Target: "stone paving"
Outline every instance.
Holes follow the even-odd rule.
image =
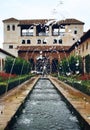
[[[56,87],[63,95],[72,105],[78,112],[89,125],[90,126],[90,96],[87,95],[75,89],[64,83],[60,81],[56,78],[52,77],[50,77],[50,79],[52,82]],[[90,128],[89,126],[89,129],[85,129],[88,130],[90,130]]]
[[[35,78],[32,78],[28,81],[26,82],[22,85],[21,85],[14,89],[8,92],[4,95],[1,97],[0,98],[0,130],[4,130],[8,123],[12,118],[13,117],[20,106],[30,92],[37,81],[38,79],[38,77],[33,77]]]

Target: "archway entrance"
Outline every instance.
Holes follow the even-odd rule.
[[[56,73],[58,70],[58,59],[53,59],[52,62],[52,73]]]
[[[43,73],[45,70],[45,73],[49,73],[50,71],[50,61],[47,57],[43,56],[41,57],[37,57],[36,64],[36,71],[41,72],[39,73]]]
[[[29,59],[29,61],[31,65],[31,70],[35,70],[35,63],[33,58]]]

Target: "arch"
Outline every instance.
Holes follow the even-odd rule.
[[[25,40],[22,40],[22,44],[25,44]]]
[[[45,39],[43,39],[43,44],[47,44],[47,40]]]
[[[56,44],[57,43],[57,39],[54,39],[53,42],[53,44]]]
[[[7,25],[7,31],[10,31],[10,25]]]
[[[12,25],[12,29],[14,32],[15,28],[15,25]]]
[[[59,39],[59,44],[62,44],[62,39]]]
[[[32,41],[28,39],[27,42],[27,44],[30,44],[31,42]]]
[[[30,58],[29,61],[31,65],[31,70],[34,70],[35,68],[35,63],[33,58]]]
[[[38,39],[37,42],[37,44],[41,44],[41,39]]]
[[[58,71],[58,59],[54,58],[53,60],[52,58],[52,72],[55,73]]]

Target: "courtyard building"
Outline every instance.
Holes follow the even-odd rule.
[[[70,56],[71,55],[82,55],[80,56],[84,57],[89,54],[90,54],[90,29],[82,35],[77,42],[74,43],[69,49]]]
[[[14,18],[11,18],[3,20],[4,28],[4,39],[3,48],[6,48],[4,49],[17,57],[21,57],[31,62],[32,66],[32,69],[35,69],[41,71],[43,67],[43,66],[47,66],[49,72],[52,71],[56,70],[57,66],[57,63],[60,62],[61,59],[68,56],[69,54],[68,49],[83,35],[83,31],[84,23],[81,21],[72,18],[63,20],[47,19],[37,19],[23,20],[19,20]],[[54,70],[51,69],[54,68]]]
[[[70,50],[68,50],[70,55],[76,55],[74,56],[80,55],[82,57],[83,61],[84,74],[85,73],[86,73],[85,67],[86,69],[85,64],[85,57],[89,55],[90,55],[90,29],[82,35],[77,42],[74,43],[69,49]]]

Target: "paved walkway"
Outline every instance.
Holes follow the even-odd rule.
[[[0,130],[4,130],[8,123],[15,114],[18,109],[25,99],[29,93],[32,89],[38,79],[38,77],[33,77],[35,78],[32,78],[28,81],[23,84],[24,85],[21,85],[14,89],[8,92],[7,93],[7,94],[2,96],[1,98],[0,96]]]
[[[84,120],[85,118],[85,120],[89,125],[90,126],[90,96],[88,96],[85,94],[77,90],[62,82],[58,80],[56,79],[58,78],[50,77],[49,77],[52,82],[63,95],[72,105],[79,113],[83,118]],[[90,130],[90,128],[89,126],[89,129],[85,129],[88,130]]]

